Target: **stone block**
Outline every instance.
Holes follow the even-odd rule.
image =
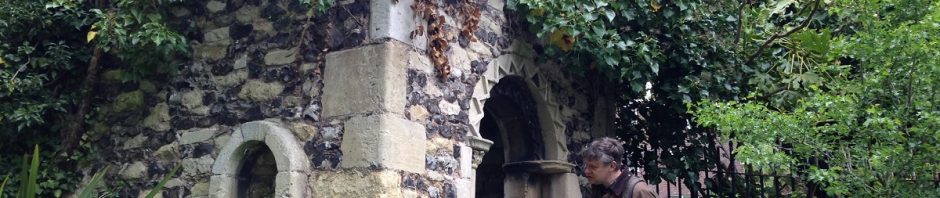
[[[114,101],[111,105],[111,111],[115,113],[119,113],[136,110],[144,106],[144,93],[139,90],[134,91],[123,93],[115,97]]]
[[[362,167],[381,167],[417,173],[425,173],[426,133],[424,126],[391,114],[380,114],[364,117],[355,117],[346,122],[341,150],[344,155],[340,165],[345,168]]]
[[[304,185],[308,179],[306,174],[299,172],[280,172],[276,174],[275,185],[275,197],[295,197],[295,195],[306,195],[306,186]]]
[[[213,61],[218,60],[223,58],[227,55],[227,51],[230,44],[224,43],[204,43],[202,44],[196,45],[192,48],[194,48],[193,55],[198,59],[203,59]]]
[[[226,3],[221,2],[217,1],[209,1],[206,6],[207,9],[211,12],[218,12],[224,10],[226,6]]]
[[[361,172],[359,171],[339,171],[335,172],[321,172],[316,175],[311,183],[315,197],[360,197],[383,198],[397,198],[402,197],[401,176],[397,173],[393,171]]]
[[[203,100],[204,94],[202,90],[193,90],[186,92],[182,93],[182,95],[181,102],[184,107],[190,110],[193,110],[198,108],[202,106],[203,104]]]
[[[213,79],[216,85],[223,87],[234,86],[245,81],[248,77],[248,71],[244,70],[237,70],[235,71],[223,76],[214,76]]]
[[[372,45],[331,53],[327,55],[324,75],[322,97],[323,108],[322,116],[327,117],[347,115],[357,113],[368,113],[389,112],[403,114],[406,102],[407,72],[404,54],[407,51],[400,42],[388,42],[380,44]]]
[[[429,113],[427,109],[422,106],[418,105],[415,105],[409,108],[409,118],[413,121],[419,122],[423,122],[427,120],[429,116]],[[432,86],[434,85],[429,85]]]
[[[417,36],[412,40],[411,33],[419,23],[427,28],[426,22],[419,20],[416,22],[417,17],[413,13],[413,11],[410,6],[414,4],[414,0],[400,0],[396,2],[388,1],[370,1],[370,24],[369,37],[373,40],[378,40],[388,38],[394,39],[414,46],[419,49],[426,49],[427,43],[427,35]]]
[[[148,137],[143,134],[138,134],[138,135],[126,141],[123,145],[122,149],[129,149],[138,148],[142,146],[148,139]]]
[[[292,49],[276,50],[267,53],[264,58],[264,64],[269,66],[276,65],[282,65],[289,64],[293,62],[297,59],[296,56],[298,50],[295,48],[290,48]]]
[[[218,130],[214,128],[206,128],[208,129],[204,129],[188,132],[183,133],[180,138],[180,144],[182,145],[189,144],[206,141],[210,139],[215,135]]]
[[[201,174],[208,173],[211,171],[214,159],[207,155],[200,158],[191,158],[183,159],[181,163],[182,163],[183,175],[192,176],[200,175]]]
[[[209,195],[214,198],[226,198],[238,196],[231,190],[237,188],[237,180],[233,176],[225,175],[213,175],[210,180],[212,181],[209,186],[208,193],[201,196]],[[195,194],[193,191],[193,196],[200,196]]]
[[[168,161],[175,161],[180,158],[179,145],[180,144],[174,143],[176,142],[161,146],[157,151],[154,151],[153,156],[154,156],[161,160]]]
[[[204,182],[200,183],[196,183],[195,186],[194,184],[190,190],[192,196],[208,196],[209,194],[209,184]]]
[[[143,178],[147,176],[148,168],[143,162],[138,161],[124,168],[120,173],[121,177],[125,179],[130,179],[130,180]]]
[[[438,105],[438,106],[443,114],[448,115],[457,115],[461,111],[461,107],[457,104],[449,102],[445,100],[441,100]]]
[[[242,88],[238,94],[239,98],[246,99],[257,102],[262,102],[267,101],[276,97],[284,90],[284,86],[280,83],[274,82],[267,83],[259,80],[250,80],[243,85]]]
[[[229,36],[229,27],[224,27],[215,29],[209,31],[204,34],[204,41],[205,43],[209,43],[222,44],[227,45],[231,43],[231,40]]]
[[[472,151],[473,151],[471,147],[464,145],[460,145],[459,148],[460,157],[459,158],[459,164],[460,176],[463,178],[470,178],[474,176],[473,174],[472,159],[473,155]]]
[[[169,121],[170,121],[169,110],[169,106],[165,103],[160,103],[152,107],[149,115],[142,121],[142,126],[150,129],[156,131],[168,131],[171,127]]]

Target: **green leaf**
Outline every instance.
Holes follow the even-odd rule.
[[[97,196],[96,193],[96,189],[100,186],[101,186],[103,180],[103,176],[108,173],[107,172],[110,166],[106,166],[106,167],[102,169],[98,172],[92,176],[92,178],[89,182],[79,194],[78,198],[94,198]]]
[[[584,20],[588,21],[592,21],[596,20],[598,16],[595,13],[591,12],[587,12],[589,13],[584,13],[583,16]]]
[[[175,177],[176,173],[181,167],[181,165],[178,165],[172,169],[167,175],[165,175],[163,179],[147,194],[146,198],[153,198],[156,194],[160,192],[165,184],[172,178]]]
[[[616,16],[616,13],[612,10],[609,9],[605,10],[605,15],[610,22],[612,22]]]

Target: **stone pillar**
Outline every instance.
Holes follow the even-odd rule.
[[[493,144],[493,142],[485,139],[481,137],[473,136],[469,136],[470,149],[472,147],[472,169],[470,177],[470,187],[471,197],[475,197],[475,193],[476,191],[475,187],[476,179],[476,170],[480,163],[481,164],[484,156]]]

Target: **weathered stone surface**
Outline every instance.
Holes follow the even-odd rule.
[[[401,190],[401,177],[398,173],[391,171],[365,172],[354,171],[339,171],[335,172],[319,172],[310,183],[313,187],[314,193],[317,197],[366,197],[389,198],[395,198],[402,197]]]
[[[218,60],[223,58],[227,55],[227,51],[230,44],[224,43],[202,43],[204,44],[195,45],[193,53],[196,58],[208,60],[213,61]]]
[[[252,23],[255,32],[267,35],[269,36],[277,33],[274,29],[273,24],[272,22],[265,20],[256,20],[256,21]]]
[[[417,122],[422,123],[428,119],[429,115],[429,113],[427,109],[422,106],[418,105],[415,105],[409,108],[409,115],[411,120]]]
[[[407,86],[407,74],[403,55],[406,49],[399,42],[390,42],[380,44],[361,47],[333,53],[327,55],[326,66],[324,75],[322,100],[323,104],[323,117],[329,117],[356,113],[379,112],[390,112],[403,114],[406,101],[406,91],[403,87]]]
[[[152,108],[151,107],[150,113],[142,122],[142,126],[150,129],[156,131],[166,131],[170,129],[170,125],[169,106],[165,103],[159,103]]]
[[[431,84],[430,84],[426,86],[425,86],[423,90],[425,94],[429,97],[439,97],[443,96],[443,93],[439,87],[435,85]]]
[[[420,49],[425,49],[427,45],[426,35],[416,36],[412,39],[410,33],[414,30],[416,25],[422,25],[428,27],[422,23],[415,22],[415,18],[410,5],[414,4],[414,0],[399,0],[398,2],[386,1],[370,1],[370,7],[371,11],[370,18],[370,24],[369,37],[374,40],[389,38],[397,40],[414,46]]]
[[[120,173],[120,174],[122,178],[131,180],[144,178],[147,174],[148,169],[147,165],[142,162],[138,161],[124,168]]]
[[[493,55],[491,49],[485,44],[481,42],[471,42],[469,46],[470,50],[475,53],[480,54],[478,55],[488,57]]]
[[[193,90],[186,92],[182,93],[181,104],[182,102],[183,108],[184,107],[188,109],[193,110],[202,106],[203,104],[203,97],[204,95],[202,90]]]
[[[213,81],[214,81],[216,85],[224,87],[234,86],[245,81],[248,77],[249,75],[248,71],[244,70],[237,70],[235,71],[223,76],[217,76],[213,77]]]
[[[358,167],[383,167],[417,173],[425,172],[424,160],[426,149],[426,134],[424,126],[391,114],[380,114],[366,117],[354,117],[346,122],[342,145],[340,149],[344,155],[340,165],[347,168]]]
[[[184,175],[193,176],[207,174],[211,171],[212,165],[214,161],[208,154],[204,156],[199,158],[191,158],[183,159],[181,163],[182,163],[182,167]]]
[[[449,60],[448,64],[449,63],[452,69],[456,69],[466,71],[470,71],[470,61],[477,59],[475,54],[472,58],[467,51],[460,47],[451,47],[447,56]]]
[[[226,4],[222,2],[216,1],[209,1],[206,6],[206,7],[209,11],[214,13],[215,12],[221,11],[225,9]]]
[[[224,27],[215,29],[209,31],[204,34],[204,39],[205,43],[211,43],[216,44],[227,45],[231,43],[231,40],[229,36],[229,27]]]
[[[162,146],[154,152],[154,156],[162,160],[170,161],[173,160],[177,159],[180,157],[179,148],[179,144],[177,143],[172,143]]]
[[[445,138],[435,137],[430,140],[427,150],[430,153],[436,152],[441,149],[443,149],[443,151],[450,152],[453,148],[453,141]]]
[[[438,106],[444,114],[449,115],[456,115],[460,113],[461,109],[459,105],[454,103],[448,102],[445,100],[441,100]]]
[[[267,101],[273,98],[278,96],[284,90],[284,86],[281,84],[276,82],[266,83],[262,81],[256,80],[250,80],[244,85],[238,95],[241,99],[246,99],[257,102],[262,102]]]
[[[414,51],[410,51],[406,54],[407,58],[407,64],[409,69],[414,69],[422,72],[428,74],[433,74],[435,71],[435,69],[427,55]]]
[[[201,142],[211,139],[216,133],[218,130],[215,128],[208,128],[206,129],[202,129],[183,133],[180,138],[180,144],[183,145]]]
[[[275,197],[312,197],[305,194],[306,185],[305,181],[309,179],[307,175],[300,172],[295,172],[286,171],[277,173],[275,180]]]
[[[160,193],[155,194],[153,197],[147,197],[147,196],[151,190],[152,191],[154,189],[145,189],[140,192],[137,197],[140,198],[163,198],[162,194]]]
[[[257,6],[245,5],[239,9],[235,12],[235,15],[237,22],[247,24],[252,22],[253,20],[260,19],[260,10]]]
[[[194,184],[190,190],[192,196],[209,196],[209,184],[204,182],[200,182],[202,183],[196,183],[195,186]]]
[[[318,131],[319,130],[315,127],[311,125],[301,122],[296,122],[290,124],[291,132],[299,139],[303,141],[309,140],[313,138],[317,135]]]
[[[264,57],[264,64],[269,66],[274,65],[282,65],[289,64],[295,61],[297,58],[296,54],[297,50],[296,48],[290,48],[292,49],[278,50],[272,51],[267,53]]]
[[[111,106],[111,111],[116,113],[120,113],[138,109],[143,106],[143,101],[144,95],[142,91],[139,90],[123,93],[115,97],[115,99]]]
[[[114,69],[112,70],[108,70],[102,73],[101,76],[101,80],[105,82],[114,83],[123,81],[122,80],[124,75],[125,75],[123,70],[121,69]]]
[[[236,70],[244,68],[248,67],[247,66],[248,56],[246,55],[248,54],[240,56],[238,59],[236,59],[233,65],[233,69]]]
[[[147,141],[148,138],[143,134],[138,134],[138,135],[134,137],[129,140],[125,141],[124,146],[123,144],[123,149],[129,149],[138,148],[142,146],[145,141]]]

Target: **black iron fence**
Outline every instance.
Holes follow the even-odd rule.
[[[660,178],[658,183],[650,182],[653,187],[660,197],[670,198],[675,197],[693,198],[706,197],[829,197],[819,185],[808,181],[794,173],[799,167],[755,167],[744,165],[736,161],[733,154],[734,144],[715,147],[716,151],[715,165],[708,169],[696,171],[698,178],[682,177],[676,177],[670,181],[664,178]],[[918,183],[940,189],[940,173],[926,177],[908,179],[908,182]],[[628,169],[636,175],[643,175],[643,171],[637,167]],[[661,167],[660,171],[670,171],[669,167]],[[680,170],[670,169],[676,173]]]

